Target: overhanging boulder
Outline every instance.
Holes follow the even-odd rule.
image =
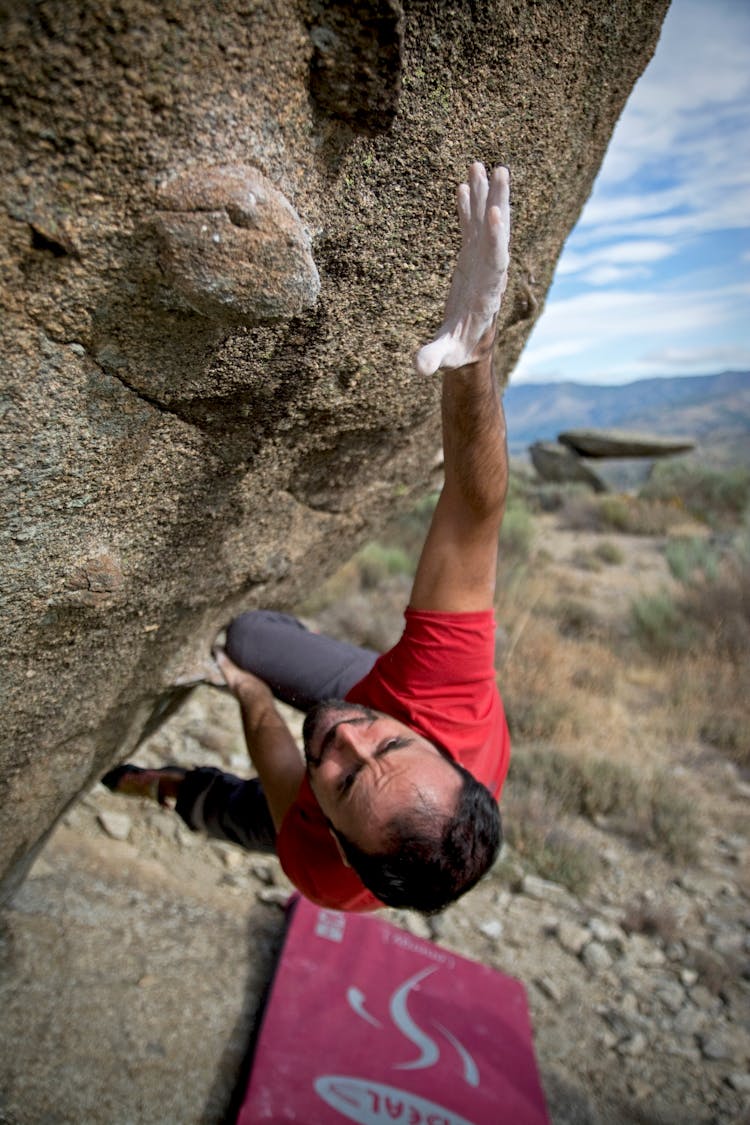
[[[616,429],[577,429],[564,432],[558,435],[558,441],[579,455],[594,458],[659,458],[693,450],[696,443],[689,437],[666,437],[659,435]]]
[[[480,4],[367,0],[359,4],[226,0],[220,9],[186,0],[17,0],[4,8],[0,38],[2,185],[0,240],[4,542],[2,557],[3,722],[0,779],[3,819],[0,870],[19,880],[40,841],[68,806],[180,698],[181,684],[220,626],[242,606],[294,606],[427,480],[439,430],[439,382],[414,377],[410,355],[437,325],[456,246],[455,183],[471,159],[510,163],[513,175],[513,266],[499,327],[497,367],[507,378],[540,311],[560,250],[591,189],[619,112],[656,45],[667,1]],[[241,255],[268,254],[270,277],[260,276]],[[245,192],[252,178],[267,194],[257,210]]]
[[[539,477],[546,482],[568,484],[584,484],[596,492],[607,492],[607,486],[603,480],[573,452],[565,446],[555,442],[535,442],[529,448],[531,461]]]

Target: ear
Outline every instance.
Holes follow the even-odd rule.
[[[340,841],[333,830],[330,827],[328,830],[335,843],[342,862],[346,867],[351,868],[351,865],[346,856]]]

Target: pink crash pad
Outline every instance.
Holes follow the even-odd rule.
[[[293,904],[291,922],[263,1018],[247,1092],[237,1120],[239,1125],[296,1121],[302,1125],[341,1125],[345,1121],[374,1125],[549,1125],[534,1055],[525,991],[519,981],[424,941],[372,916],[340,913],[319,908],[300,898]]]

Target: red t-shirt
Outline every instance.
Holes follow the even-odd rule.
[[[378,659],[370,672],[350,690],[345,699],[350,702],[365,705],[399,720],[444,749],[498,798],[508,769],[510,753],[509,735],[494,671],[495,623],[493,611],[449,614],[406,609],[406,627],[398,644]],[[381,905],[351,868],[345,867],[306,776],[277,836],[277,850],[284,872],[305,896],[322,907],[353,911],[373,910]]]

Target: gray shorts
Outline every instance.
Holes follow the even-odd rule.
[[[259,676],[270,688],[277,699],[303,711],[326,699],[340,699],[371,670],[378,654],[309,630],[294,617],[275,611],[257,610],[243,613],[232,621],[227,630],[226,652],[237,665]],[[275,852],[275,829],[259,779],[244,780],[211,767],[203,767],[188,772],[180,787],[176,810],[190,828],[250,850]]]

